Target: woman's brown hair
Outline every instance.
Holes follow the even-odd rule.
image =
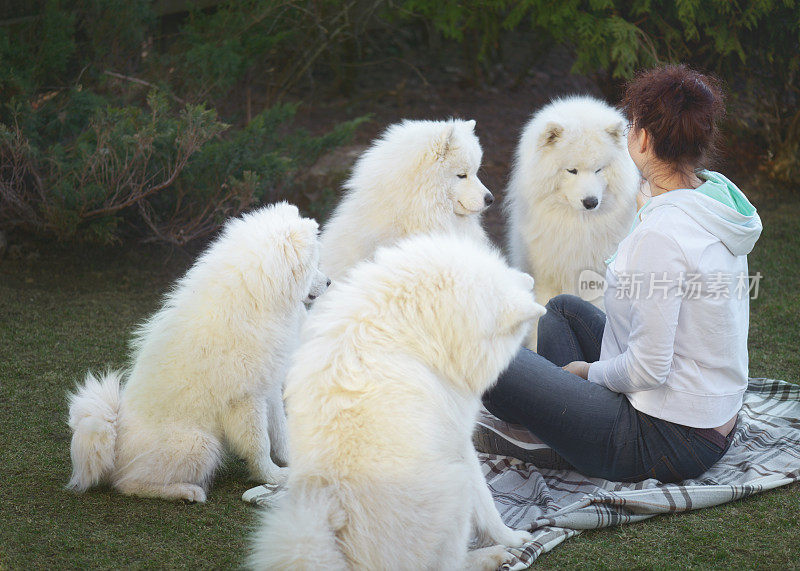
[[[628,83],[622,102],[622,107],[635,129],[645,129],[653,140],[655,157],[680,167],[696,166],[704,161],[713,152],[718,133],[717,121],[724,116],[724,97],[720,83],[716,78],[702,74],[683,65],[670,65],[640,72]]]

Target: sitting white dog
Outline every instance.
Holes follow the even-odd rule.
[[[532,320],[545,312],[533,299],[531,277],[508,267],[497,252],[484,245],[454,237],[421,235],[377,251],[374,262],[363,262],[315,305],[303,329],[302,343],[293,357],[285,392],[289,425],[291,474],[283,503],[264,514],[264,523],[254,540],[250,566],[259,569],[495,569],[510,557],[504,546],[520,546],[530,539],[530,533],[509,528],[502,522],[485,481],[471,439],[482,393],[496,381],[518,350]],[[467,546],[476,533],[482,548],[469,551]]]
[[[285,464],[288,454],[282,392],[289,355],[297,343],[299,329],[306,312],[304,301],[325,291],[329,281],[318,269],[317,222],[300,217],[296,207],[282,202],[229,221],[217,238],[167,295],[162,308],[141,325],[132,344],[132,366],[122,387],[123,372],[110,372],[98,379],[89,372],[85,382],[69,400],[69,423],[73,433],[71,449],[73,472],[68,487],[80,492],[107,479],[123,494],[205,502],[206,488],[221,457],[223,440],[248,462],[253,478],[265,482],[284,482],[288,469],[279,467],[270,456]]]
[[[392,244],[404,237],[418,233],[451,232],[484,241],[488,240],[481,226],[480,215],[495,199],[477,177],[483,153],[474,131],[475,121],[406,121],[390,126],[356,162],[351,176],[345,184],[345,194],[323,229],[321,237],[321,261],[323,271],[335,281],[359,261],[370,258],[378,247]]]
[[[577,96],[556,100],[535,113],[522,132],[505,202],[508,223],[507,245],[512,264],[533,276],[536,284],[536,299],[542,303],[561,293],[580,295],[602,308],[602,289],[581,291],[579,280],[590,278],[601,282],[605,275],[605,260],[615,252],[618,244],[630,228],[636,209],[635,202],[640,176],[628,152],[625,134],[626,119],[619,111],[592,97]],[[527,345],[535,351],[536,339],[535,328]]]

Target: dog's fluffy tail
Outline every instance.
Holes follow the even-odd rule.
[[[109,371],[99,378],[88,372],[83,386],[78,386],[76,392],[69,394],[69,425],[73,433],[71,444],[72,476],[66,488],[82,492],[104,480],[114,468],[115,454],[116,428],[120,402],[120,381],[123,373],[116,371]]]
[[[348,568],[346,559],[339,547],[335,533],[345,525],[346,515],[338,498],[330,487],[304,487],[300,489],[291,490],[276,507],[265,511],[259,528],[252,538],[248,567],[255,570],[344,570]]]

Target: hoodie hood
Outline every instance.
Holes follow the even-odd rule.
[[[666,192],[653,198],[641,211],[642,218],[646,217],[649,212],[661,206],[670,205],[678,207],[702,227],[717,238],[735,255],[745,255],[751,252],[762,231],[762,224],[755,208],[735,185],[721,174],[710,171],[697,172],[698,177],[706,182],[696,189],[680,189]]]

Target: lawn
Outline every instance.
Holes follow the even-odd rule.
[[[207,504],[197,505],[124,497],[104,487],[79,496],[63,490],[70,473],[69,440],[65,394],[87,370],[123,365],[131,327],[155,309],[168,284],[191,264],[191,255],[152,248],[72,250],[34,243],[23,245],[20,258],[0,260],[0,505],[0,569],[60,568],[239,568],[256,510],[239,499],[249,486],[243,462],[230,459],[217,476]],[[731,504],[681,515],[656,517],[643,523],[585,533],[542,557],[534,566],[549,568],[756,567],[785,568],[800,565],[800,486],[794,485]],[[751,302],[750,374],[800,382],[800,290],[800,195],[782,199],[765,192],[752,194],[764,221],[765,231],[750,258],[751,273],[761,272],[759,297]]]

